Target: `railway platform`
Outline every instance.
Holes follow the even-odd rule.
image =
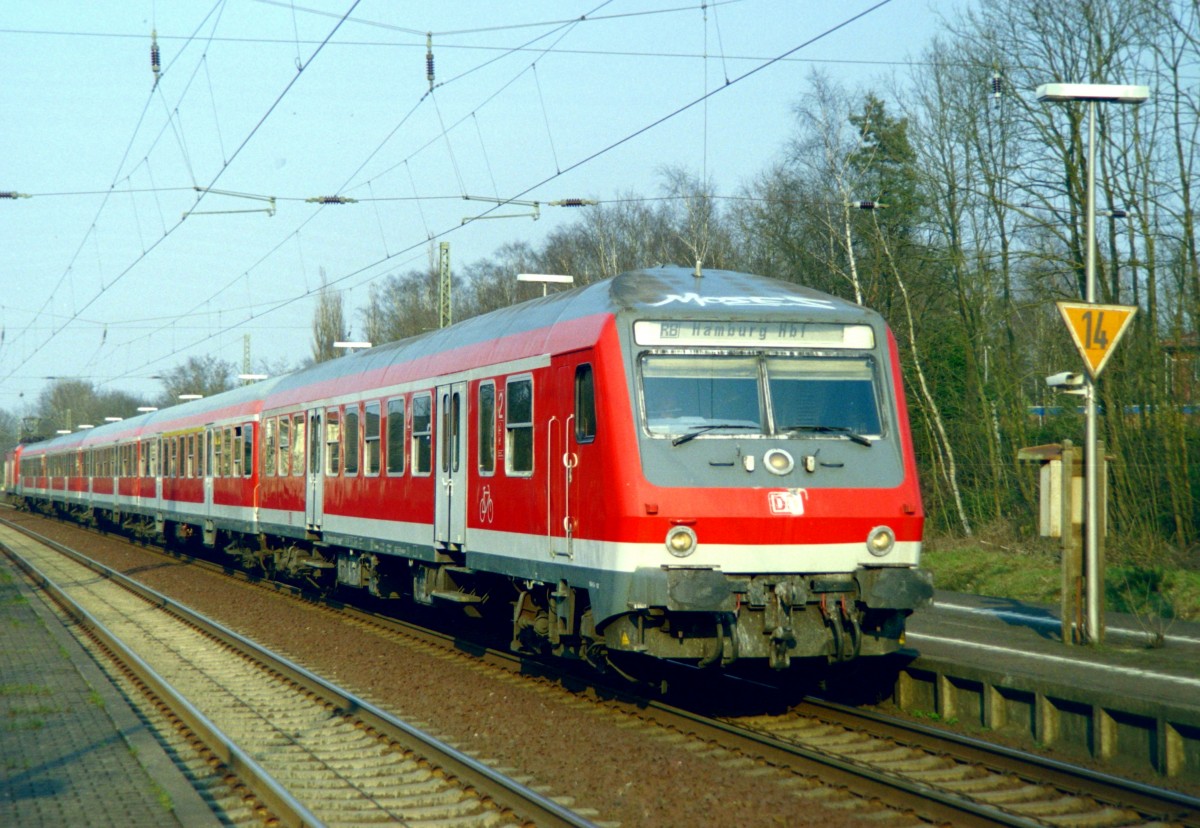
[[[938,591],[932,609],[915,613],[909,620],[909,645],[926,657],[989,665],[992,669],[1013,674],[1025,672],[1051,680],[1066,680],[1075,685],[1165,704],[1200,704],[1200,624],[1180,621],[1164,621],[1111,612],[1106,613],[1104,641],[1099,645],[1066,646],[1061,639],[1061,625],[1057,608],[1005,599]]]
[[[1084,757],[1119,770],[1139,771],[1163,781],[1174,780],[1194,790],[1200,785],[1200,624],[1142,618],[1111,612],[1105,614],[1105,638],[1099,645],[1065,646],[1056,607],[957,593],[937,592],[933,607],[916,612],[909,618],[905,664],[896,688],[896,702],[903,708],[991,731],[1006,732],[1073,761]]]
[[[55,614],[7,556],[0,554],[0,825],[39,828],[43,826],[199,826],[220,824],[144,720],[135,712],[119,689],[76,640],[61,617]]]

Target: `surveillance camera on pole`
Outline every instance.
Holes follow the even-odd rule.
[[[1069,393],[1080,394],[1084,393],[1084,374],[1075,372],[1061,372],[1050,376],[1046,377],[1046,383],[1048,387],[1059,390],[1065,393]]]

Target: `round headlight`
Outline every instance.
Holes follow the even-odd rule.
[[[673,526],[667,534],[666,539],[667,550],[676,557],[686,557],[694,552],[697,544],[697,538],[695,532],[688,526]]]
[[[867,548],[871,554],[877,557],[882,557],[891,552],[895,545],[895,536],[893,531],[888,527],[882,525],[871,530],[868,536],[867,543]]]
[[[777,475],[785,475],[791,472],[794,468],[795,463],[793,457],[786,450],[775,448],[767,451],[764,456],[764,465],[771,472]]]

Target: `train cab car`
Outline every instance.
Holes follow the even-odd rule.
[[[870,310],[800,287],[742,274],[664,269],[616,279],[612,289],[632,430],[622,462],[609,476],[621,505],[609,524],[611,566],[601,615],[607,648],[710,663],[750,659],[785,668],[793,657],[820,656],[839,661],[862,655],[880,655],[898,649],[907,613],[931,600],[931,581],[918,567],[924,520],[895,343],[882,318]]]

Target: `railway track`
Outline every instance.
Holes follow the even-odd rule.
[[[999,810],[1011,824],[1113,826],[1200,825],[1200,799],[932,727],[847,707],[827,700],[807,699],[802,709],[780,716],[731,719],[732,724],[782,741],[886,771],[919,787],[928,786],[934,796],[962,796],[985,807]]]
[[[461,826],[549,825],[584,826],[592,823],[485,764],[456,750],[281,657],[117,573],[58,544],[0,527],[0,540],[16,562],[151,694],[197,740],[224,776],[232,777],[253,815],[270,824],[328,826],[420,822]]]
[[[1183,795],[895,719],[810,699],[782,714],[718,718],[700,715],[653,699],[632,697],[627,687],[600,687],[595,677],[562,682],[561,665],[533,663],[504,652],[463,647],[462,640],[363,611],[339,606],[327,612],[360,627],[366,634],[397,637],[454,655],[475,669],[498,670],[545,686],[545,692],[566,695],[565,684],[589,686],[586,692],[575,691],[570,703],[590,708],[665,744],[683,744],[720,762],[740,764],[755,786],[774,781],[796,787],[795,797],[833,803],[854,813],[890,811],[887,825],[1136,826],[1200,826],[1200,800]],[[733,692],[764,694],[770,689],[756,685]],[[288,588],[270,584],[272,591]]]

